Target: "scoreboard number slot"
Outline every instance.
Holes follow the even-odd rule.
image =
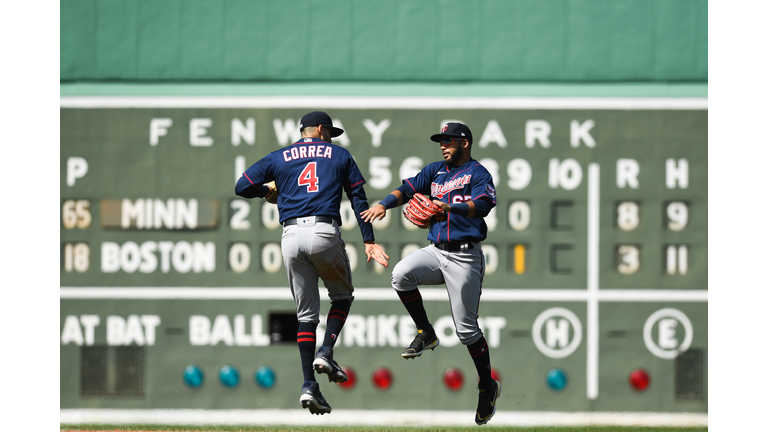
[[[520,275],[525,273],[528,262],[527,252],[530,248],[530,246],[526,244],[515,244],[509,246],[509,252],[510,262],[509,268],[513,270],[516,274]]]
[[[90,211],[90,200],[65,200],[62,205],[62,222],[65,229],[72,229],[76,228],[83,229],[90,227],[92,219]]]
[[[249,269],[251,260],[251,255],[249,243],[238,242],[230,245],[228,256],[229,268],[236,273],[243,273]]]
[[[496,246],[491,244],[484,244],[482,247],[485,259],[485,274],[494,274],[498,268],[499,260],[499,254],[498,250]]]
[[[525,201],[514,201],[509,208],[509,222],[511,227],[516,231],[523,231],[530,225],[531,215],[530,205]]]
[[[73,272],[83,273],[88,271],[90,261],[89,256],[90,252],[90,248],[88,244],[83,242],[76,243],[64,243],[63,266],[65,272],[69,273]]]
[[[272,205],[265,202],[266,203],[262,203],[262,209],[261,214],[262,218],[262,222],[265,228],[271,229],[275,229],[280,227],[279,217],[279,213],[276,205]]]
[[[674,201],[666,204],[665,209],[665,218],[666,220],[665,227],[672,231],[681,231],[686,228],[688,221],[688,204],[681,201]]]
[[[555,201],[551,202],[550,213],[550,223],[551,229],[561,231],[574,231],[574,218],[573,201],[567,200],[562,200],[560,201]]]
[[[230,207],[233,211],[230,220],[230,228],[236,230],[245,230],[250,229],[251,225],[249,220],[247,219],[250,213],[250,203],[244,200],[232,200],[230,203]]]
[[[617,271],[622,274],[629,275],[636,273],[640,267],[640,247],[637,245],[619,245],[617,248]]]
[[[688,272],[688,245],[667,245],[664,252],[666,264],[666,273],[669,275],[686,275]]]
[[[275,273],[281,270],[282,266],[282,254],[280,244],[276,243],[267,243],[262,248],[261,264],[264,270],[269,273]]]
[[[638,203],[633,201],[626,201],[618,203],[617,207],[617,226],[624,231],[631,231],[637,228],[640,222],[640,207]]]

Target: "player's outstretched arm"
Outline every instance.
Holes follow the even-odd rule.
[[[362,212],[360,214],[365,222],[370,222],[374,220],[380,220],[384,218],[387,209],[396,207],[402,205],[403,201],[403,195],[400,190],[396,189],[386,197],[381,202]]]
[[[370,262],[371,258],[383,266],[388,268],[388,261],[390,257],[386,254],[381,246],[372,241],[365,241],[365,252],[367,256],[367,261],[365,262]]]
[[[370,222],[374,220],[381,220],[386,214],[386,209],[382,204],[377,204],[360,213],[361,216],[364,222]]]

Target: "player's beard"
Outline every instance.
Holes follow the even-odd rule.
[[[463,148],[459,147],[458,146],[453,153],[448,153],[449,157],[445,161],[446,166],[452,167],[455,166],[455,162],[462,159],[463,155]]]

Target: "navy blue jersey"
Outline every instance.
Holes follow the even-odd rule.
[[[272,152],[248,168],[237,182],[236,194],[248,197],[265,195],[252,192],[259,189],[263,183],[275,181],[279,195],[277,203],[281,223],[287,219],[309,216],[326,216],[334,218],[341,224],[340,209],[342,187],[349,197],[357,214],[368,208],[363,187],[365,180],[351,154],[344,148],[316,138],[303,138],[291,146]],[[369,222],[366,227],[361,226],[365,239],[367,230],[373,231]]]
[[[486,208],[490,211],[496,204],[496,192],[491,174],[475,159],[471,159],[458,167],[449,167],[442,161],[430,163],[414,177],[405,179],[403,184],[399,189],[409,197],[418,192],[450,204],[462,203],[472,201],[486,200],[491,204],[487,206],[475,206]],[[487,236],[487,226],[483,218],[487,213],[476,212],[476,217],[468,217],[448,212],[446,221],[432,225],[427,238],[434,243],[459,242],[470,242],[483,241]]]

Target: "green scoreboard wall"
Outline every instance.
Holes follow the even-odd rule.
[[[502,377],[506,398],[499,410],[707,411],[707,103],[587,101],[582,104],[506,106],[502,103],[451,109],[428,101],[421,105],[372,102],[313,106],[197,98],[166,100],[150,98],[123,103],[61,103],[61,408],[100,407],[147,408],[284,408],[296,406],[299,367],[296,347],[278,327],[294,310],[280,253],[280,230],[276,205],[234,196],[234,183],[245,168],[269,152],[285,148],[298,139],[297,121],[309,110],[325,109],[346,132],[334,142],[350,150],[366,178],[367,197],[373,205],[425,165],[440,158],[439,147],[428,139],[447,120],[466,122],[475,138],[471,154],[491,171],[498,193],[496,209],[486,218],[490,233],[483,246],[487,261],[480,312],[495,369]],[[390,270],[366,260],[354,214],[346,201],[342,204],[342,230],[353,271],[357,297],[338,349],[338,362],[356,370],[360,381],[353,389],[322,387],[338,407],[406,409],[426,399],[425,409],[471,409],[476,397],[472,362],[453,332],[447,298],[442,287],[424,287],[428,311],[444,342],[436,351],[405,365],[398,354],[413,335],[404,309],[389,287]],[[377,240],[391,257],[390,265],[426,243],[426,232],[411,227],[396,209],[374,225]],[[375,367],[389,367],[396,379],[388,390],[375,389],[368,378]],[[450,392],[442,383],[442,373],[451,366],[464,371],[464,389]],[[278,377],[274,388],[264,389],[254,384],[253,370],[266,364]],[[206,372],[204,384],[196,389],[184,384],[182,370],[193,363]],[[217,372],[224,364],[238,368],[241,382],[231,389],[218,382]],[[631,371],[641,367],[651,375],[651,385],[641,392],[626,383]],[[554,367],[566,372],[569,384],[559,391],[547,386],[545,376]],[[133,360],[131,372],[119,372]]]

